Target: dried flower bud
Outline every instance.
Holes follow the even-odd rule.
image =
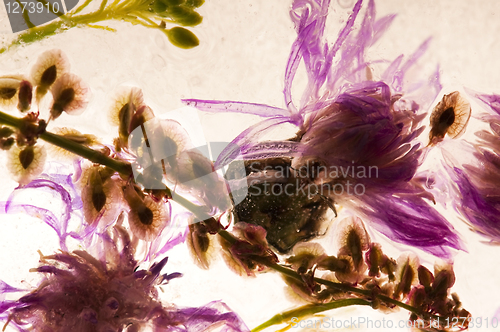
[[[163,202],[157,202],[148,196],[141,197],[131,185],[128,185],[124,190],[124,196],[130,208],[128,215],[128,221],[132,232],[140,239],[147,241],[153,241],[165,227],[170,220],[170,216],[165,207]]]
[[[234,231],[239,235],[234,242],[230,242],[219,235],[218,238],[223,250],[223,257],[227,265],[235,272],[241,275],[253,276],[255,271],[262,271],[266,269],[268,264],[273,264],[278,262],[278,258],[269,247],[266,238],[266,232],[262,227],[242,222],[239,222],[234,225]],[[260,263],[265,260],[267,264]]]
[[[40,174],[43,170],[46,157],[46,153],[44,147],[39,145],[32,146],[28,146],[23,148],[16,146],[9,151],[9,157],[7,165],[8,169],[14,177],[16,181],[23,185],[28,183]]]
[[[15,140],[13,137],[10,137],[6,138],[1,138],[0,141],[0,149],[4,150],[8,150],[12,147],[15,142]]]
[[[89,89],[77,75],[66,73],[61,76],[54,84],[51,90],[54,99],[50,113],[52,119],[56,119],[64,112],[73,115],[79,115],[84,111],[88,101],[88,95]]]
[[[450,94],[445,95],[432,112],[430,119],[431,130],[429,136],[430,144],[435,144],[443,140],[444,136],[447,134],[452,138],[456,138],[463,134],[471,115],[471,107],[467,100],[462,97],[459,92],[456,91]]]
[[[36,93],[38,102],[47,92],[54,83],[65,73],[69,72],[70,65],[68,60],[61,50],[53,49],[43,53],[38,59],[32,70],[31,76],[35,86],[37,86]]]
[[[31,107],[32,98],[33,92],[33,88],[30,82],[25,80],[23,80],[20,84],[18,98],[18,103],[17,107],[20,112],[24,112],[28,111]]]

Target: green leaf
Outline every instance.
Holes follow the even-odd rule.
[[[187,49],[195,47],[199,45],[199,39],[190,31],[184,28],[180,27],[175,27],[169,30],[164,30],[168,37],[171,43],[175,46],[182,48]]]

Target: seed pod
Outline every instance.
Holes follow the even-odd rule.
[[[78,76],[71,74],[64,74],[56,81],[51,90],[54,100],[50,113],[52,119],[56,119],[64,112],[73,115],[78,115],[82,113],[87,105],[89,89]]]
[[[130,208],[128,215],[128,221],[132,232],[140,239],[147,241],[153,241],[158,236],[168,223],[170,220],[170,216],[163,202],[157,202],[148,196],[141,197],[131,185],[128,185],[124,191],[124,196]]]
[[[46,153],[44,147],[39,145],[34,145],[21,148],[17,146],[10,149],[7,166],[16,181],[23,185],[28,183],[40,174],[43,170],[46,157]]]
[[[106,226],[114,222],[120,211],[121,205],[123,202],[123,197],[121,189],[116,179],[112,178],[110,173],[106,168],[99,166],[92,166],[86,169],[82,175],[82,179],[85,183],[82,192],[83,212],[85,221],[90,225],[97,223],[102,226]]]
[[[429,136],[430,144],[436,144],[442,140],[447,133],[452,138],[457,138],[465,132],[466,127],[471,115],[471,107],[467,100],[462,97],[459,92],[456,91],[443,97],[443,98],[434,109],[430,118],[430,122],[431,130]]]
[[[22,80],[21,78],[13,77],[0,77],[0,106],[4,107],[9,108],[17,103],[18,97],[17,97]]]
[[[31,107],[32,98],[33,92],[33,88],[30,82],[25,80],[24,80],[20,83],[18,99],[18,103],[17,107],[20,112],[24,112],[28,111]]]
[[[51,87],[64,73],[68,73],[70,68],[69,61],[62,51],[57,49],[53,49],[43,53],[38,59],[37,62],[32,69],[31,77],[36,87],[36,96],[38,101],[44,96]]]

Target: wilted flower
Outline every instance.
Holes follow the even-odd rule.
[[[31,330],[42,331],[115,331],[130,330],[175,331],[195,332],[220,328],[226,331],[249,331],[237,315],[230,311],[225,304],[215,301],[199,308],[179,308],[172,304],[164,304],[159,299],[157,286],[165,285],[171,280],[182,275],[178,273],[161,273],[167,261],[166,257],[154,263],[152,260],[182,241],[182,237],[170,237],[166,233],[167,243],[160,248],[156,242],[148,248],[156,251],[147,253],[146,258],[150,264],[149,269],[139,269],[139,263],[135,257],[139,242],[130,238],[130,233],[120,225],[123,219],[119,218],[117,223],[102,232],[96,231],[96,227],[82,225],[75,231],[70,231],[68,227],[70,218],[81,209],[82,205],[71,179],[71,175],[51,174],[31,182],[25,186],[16,189],[15,193],[21,190],[34,190],[59,196],[62,202],[62,210],[58,213],[27,204],[22,204],[14,201],[15,194],[5,203],[0,203],[1,210],[10,213],[25,213],[40,218],[56,231],[61,241],[61,252],[50,255],[40,255],[40,266],[29,271],[44,275],[39,285],[16,301],[0,296],[0,319],[21,331]],[[25,291],[0,282],[0,294]],[[69,236],[78,241],[79,249],[70,253],[65,242]],[[95,179],[96,175],[104,176],[105,171],[94,170],[85,177]]]
[[[323,218],[325,208],[337,203],[365,212],[368,220],[376,222],[375,227],[393,240],[415,246],[439,255],[450,255],[445,247],[462,248],[452,226],[423,199],[434,199],[423,187],[420,179],[415,177],[417,168],[422,162],[425,154],[416,139],[424,130],[420,123],[441,88],[438,70],[430,78],[414,79],[411,89],[405,76],[425,51],[429,41],[424,42],[404,63],[402,54],[394,60],[381,72],[372,71],[372,62],[365,61],[365,53],[385,32],[394,18],[394,14],[376,20],[374,1],[370,0],[357,34],[352,31],[363,1],[357,1],[350,16],[333,45],[325,41],[323,34],[330,1],[312,0],[293,2],[291,14],[298,35],[293,45],[286,68],[284,98],[287,109],[252,103],[197,100],[191,99],[184,102],[206,112],[225,112],[248,113],[268,118],[247,129],[232,141],[239,150],[231,146],[221,153],[215,164],[215,168],[228,164],[241,151],[241,158],[257,161],[266,160],[271,162],[281,160],[283,168],[289,175],[265,179],[270,188],[291,186],[293,193],[302,188],[308,193],[306,201],[299,204],[291,201],[293,195],[281,193],[277,199],[288,200],[290,208],[281,211],[299,216],[303,207],[314,206],[317,211],[323,211],[316,219]],[[272,129],[286,122],[299,127],[296,136],[288,140],[259,142],[259,138]],[[308,83],[297,108],[291,94],[293,79],[302,60],[308,74]],[[320,233],[320,224],[301,219],[294,232],[307,238]],[[390,209],[383,202],[391,206],[400,206],[399,211],[404,211],[403,218],[395,219],[386,215]],[[252,208],[274,220],[279,212],[268,213],[264,207],[254,203]],[[238,214],[249,214],[249,206],[235,207]],[[257,176],[264,171],[249,168],[246,175]],[[288,250],[299,238],[295,236],[287,246],[277,247],[281,250]],[[268,237],[284,231],[267,227]],[[275,164],[272,170],[280,171]],[[334,57],[339,60],[334,66]],[[257,199],[248,197],[253,203]]]

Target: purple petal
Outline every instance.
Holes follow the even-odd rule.
[[[451,253],[447,247],[461,250],[463,248],[459,239],[450,223],[433,208],[420,197],[413,195],[402,198],[389,195],[371,196],[366,195],[363,199],[363,203],[367,206],[362,209],[375,229],[387,236],[391,240],[419,248],[439,257],[449,258]]]
[[[290,111],[285,109],[270,106],[261,104],[232,101],[215,101],[192,99],[183,99],[182,102],[189,106],[195,107],[201,111],[214,113],[225,112],[230,112],[255,115],[263,117],[278,117],[276,116],[286,117],[291,115]]]

